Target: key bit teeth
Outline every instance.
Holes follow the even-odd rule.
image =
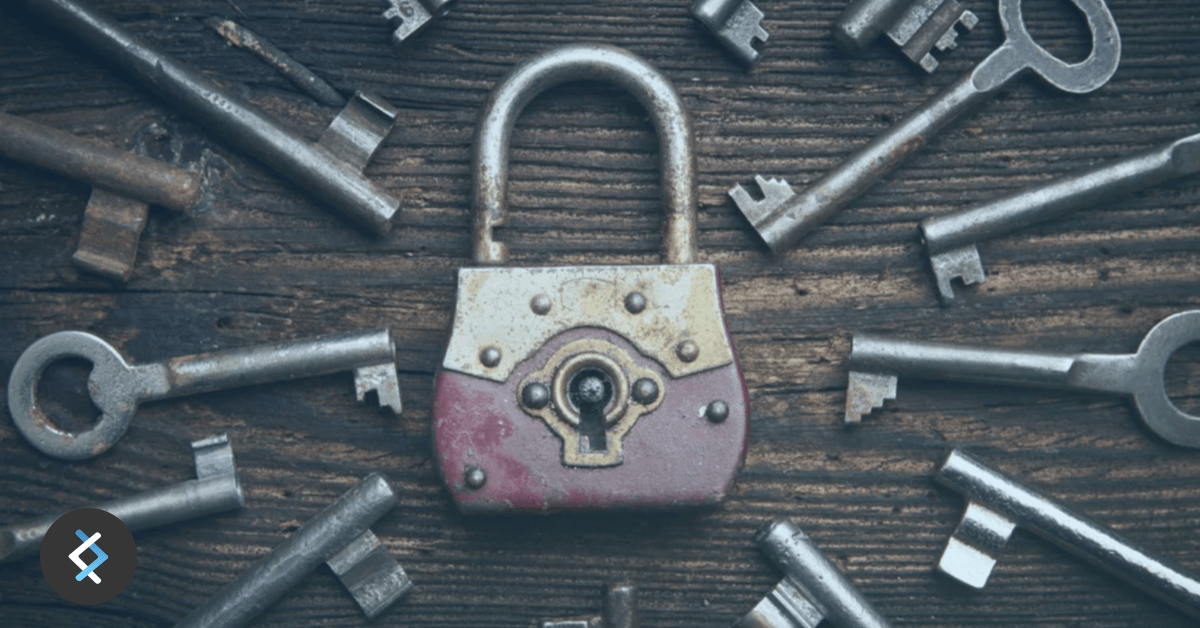
[[[395,365],[390,363],[357,368],[354,373],[355,377],[356,397],[359,402],[364,402],[367,393],[371,391],[376,392],[380,406],[389,407],[397,415],[402,412],[401,394]]]
[[[723,46],[731,52],[746,66],[753,67],[760,58],[760,53],[754,46],[755,40],[764,45],[769,38],[769,33],[760,25],[764,15],[760,9],[749,0],[696,0],[691,7],[691,14],[714,34]]]
[[[412,589],[413,585],[403,569],[387,552],[373,532],[368,529],[326,562],[351,594],[368,619],[372,619]]]
[[[886,400],[895,400],[898,382],[898,377],[894,375],[880,374],[851,371],[849,375],[849,379],[844,420],[847,426],[858,425],[863,417],[869,415],[872,410],[882,407]]]
[[[796,194],[786,180],[773,178],[766,179],[760,175],[755,175],[755,180],[763,195],[761,200],[753,198],[748,191],[739,184],[727,192],[744,215],[756,226]]]
[[[1013,533],[1016,523],[997,512],[970,501],[959,525],[949,540],[938,564],[938,570],[971,587],[981,589],[985,586],[997,561],[997,557]]]
[[[417,0],[387,0],[389,8],[384,11],[383,16],[395,30],[392,36],[393,43],[399,47],[406,39],[422,30],[435,17]]]
[[[951,282],[956,278],[960,278],[964,285],[982,284],[986,282],[984,270],[976,245],[973,244],[939,253],[930,256],[930,261],[937,283],[939,294],[943,301],[947,303],[954,301],[954,294]]]

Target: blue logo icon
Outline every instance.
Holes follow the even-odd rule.
[[[80,581],[85,577],[90,578],[94,583],[99,584],[101,580],[94,570],[109,558],[95,542],[101,538],[100,531],[89,537],[77,529],[75,534],[83,543],[68,555],[70,559],[82,570],[75,577],[75,581]],[[90,548],[97,558],[90,564],[86,564],[80,559],[80,555]]]

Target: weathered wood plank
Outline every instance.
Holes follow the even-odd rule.
[[[898,626],[1185,626],[1185,617],[1034,537],[1018,532],[986,590],[974,594],[933,573],[933,564],[962,511],[961,499],[931,482],[942,453],[961,445],[1162,555],[1200,572],[1200,463],[1195,452],[1166,445],[1143,426],[1126,400],[1091,395],[902,379],[898,399],[850,432],[840,426],[850,334],[860,331],[1074,351],[1131,351],[1154,323],[1173,312],[1200,307],[1200,178],[1181,179],[981,245],[988,283],[962,291],[958,307],[940,308],[915,225],[921,219],[1193,133],[1200,104],[1199,23],[1191,1],[1110,0],[1124,43],[1121,68],[1106,87],[1088,96],[1068,96],[1027,78],[961,121],[789,253],[773,259],[724,193],[757,173],[809,183],[987,54],[1002,38],[992,4],[970,0],[982,23],[925,78],[882,43],[859,59],[837,54],[828,33],[842,0],[758,0],[772,38],[758,69],[745,74],[688,15],[685,1],[465,0],[427,32],[394,51],[376,1],[96,0],[131,29],[223,81],[313,139],[336,113],[309,101],[269,68],[212,34],[201,21],[213,15],[240,20],[344,91],[371,89],[401,108],[401,121],[367,171],[405,201],[392,234],[373,238],[221,141],[17,7],[0,7],[0,108],[119,147],[148,122],[160,124],[178,141],[177,162],[206,171],[212,200],[189,217],[153,210],[132,280],[121,286],[79,272],[71,264],[87,187],[19,164],[0,162],[0,373],[8,373],[25,346],[48,332],[81,328],[108,338],[133,361],[381,325],[394,330],[407,412],[399,419],[354,403],[347,374],[146,404],[118,446],[90,462],[66,463],[41,456],[0,420],[0,507],[6,520],[67,509],[192,477],[187,440],[226,430],[232,439],[248,498],[244,510],[139,534],[139,571],[126,593],[99,607],[72,607],[46,587],[35,560],[0,567],[0,623],[13,626],[172,625],[370,470],[387,473],[403,500],[375,529],[418,586],[375,625],[526,627],[539,618],[592,612],[602,583],[629,576],[640,584],[645,626],[727,626],[749,609],[780,577],[752,545],[753,531],[771,515],[790,514]],[[456,268],[469,260],[470,144],[480,105],[511,64],[547,46],[583,39],[624,45],[662,69],[678,88],[694,118],[703,255],[722,267],[727,313],[754,405],[747,463],[724,506],[708,512],[466,518],[456,514],[435,473],[428,444],[432,377],[449,330]],[[632,98],[600,84],[558,87],[529,106],[513,137],[512,221],[503,233],[521,264],[651,263],[658,257],[660,212],[656,144],[648,118]],[[261,617],[255,626],[360,625],[365,622],[332,574],[320,569]],[[1080,59],[1087,52],[1086,31],[1066,2],[1029,2],[1023,7],[1033,35],[1055,53]],[[1188,349],[1170,367],[1167,385],[1183,408],[1200,406],[1200,351]],[[82,384],[60,372],[59,391]]]

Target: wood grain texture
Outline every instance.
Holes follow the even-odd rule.
[[[595,612],[602,583],[628,576],[640,585],[646,627],[726,627],[750,609],[781,577],[753,545],[753,531],[772,515],[790,515],[897,626],[1174,627],[1192,624],[1181,614],[1027,533],[1017,532],[986,590],[973,592],[933,573],[933,565],[962,511],[963,499],[933,484],[934,469],[949,446],[962,446],[1155,552],[1200,573],[1200,453],[1167,445],[1142,425],[1127,401],[1097,395],[901,380],[898,400],[850,432],[841,427],[850,333],[861,331],[1042,349],[1128,352],[1161,317],[1200,306],[1200,177],[1177,180],[981,245],[988,283],[962,291],[958,307],[942,309],[916,233],[918,220],[1196,132],[1200,106],[1200,16],[1191,0],[1109,0],[1123,38],[1122,66],[1107,86],[1089,96],[1068,96],[1027,78],[964,119],[787,254],[773,259],[724,192],[758,173],[805,185],[982,58],[1002,39],[993,3],[967,0],[981,24],[926,78],[883,42],[861,58],[837,54],[828,33],[843,0],[759,0],[771,38],[758,69],[745,74],[687,14],[687,0],[469,0],[397,51],[375,0],[95,0],[132,30],[230,85],[314,139],[336,112],[309,101],[273,70],[205,29],[205,17],[238,19],[342,90],[372,89],[401,109],[401,119],[367,173],[405,200],[392,234],[373,238],[224,143],[20,9],[0,7],[0,109],[117,146],[152,121],[170,132],[176,162],[205,171],[212,200],[188,217],[153,209],[132,280],[122,286],[78,272],[72,264],[87,187],[20,164],[0,161],[0,374],[37,338],[60,329],[84,329],[109,339],[133,362],[382,325],[393,330],[407,411],[399,419],[353,401],[351,377],[344,374],[146,404],[116,448],[93,460],[66,464],[33,451],[6,420],[0,422],[0,516],[12,520],[81,506],[192,477],[188,440],[227,430],[248,492],[245,510],[138,534],[139,562],[135,579],[120,597],[97,607],[72,607],[45,585],[36,560],[0,566],[0,623],[9,626],[160,626],[173,624],[368,472],[381,470],[395,483],[403,504],[373,528],[417,584],[414,593],[373,623],[382,626],[529,627],[538,619]],[[547,46],[582,40],[623,45],[662,69],[678,88],[694,118],[703,256],[722,268],[728,320],[751,394],[753,414],[747,463],[723,507],[706,512],[467,518],[457,515],[433,468],[429,444],[431,388],[454,308],[454,270],[469,260],[469,149],[486,94],[515,62]],[[632,98],[603,85],[582,82],[555,89],[531,104],[514,134],[511,225],[503,232],[520,264],[645,263],[656,260],[660,217],[656,146],[648,118]],[[322,567],[260,617],[255,626],[346,626],[366,623],[333,575]],[[1082,59],[1088,49],[1086,29],[1065,0],[1025,0],[1025,15],[1035,37],[1055,53]],[[1168,369],[1168,386],[1183,407],[1200,407],[1200,351],[1185,350]]]

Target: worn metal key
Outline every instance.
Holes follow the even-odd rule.
[[[963,451],[956,449],[950,453],[937,473],[937,482],[967,496],[968,504],[960,523],[950,539],[938,564],[938,570],[973,588],[980,589],[985,586],[1000,553],[1017,526],[1021,527],[1158,598],[1195,619],[1200,619],[1200,581],[1177,565],[1149,555],[1112,531],[1021,485],[1011,478],[989,467]]]
[[[785,572],[785,577],[754,609],[735,624],[734,628],[815,628],[825,620],[831,625],[840,628],[890,628],[890,623],[865,599],[854,585],[830,562],[805,533],[786,518],[775,518],[756,534],[758,544],[764,553]]]
[[[449,12],[457,0],[386,0],[388,7],[382,15],[394,29],[392,40],[396,46],[400,46],[408,38],[415,35],[426,28],[435,19],[441,17]]]
[[[926,378],[1123,394],[1132,397],[1136,409],[1147,426],[1164,439],[1178,445],[1200,449],[1200,417],[1187,414],[1173,404],[1166,392],[1164,378],[1166,363],[1177,349],[1200,339],[1200,309],[1171,315],[1153,327],[1133,354],[1060,353],[897,339],[859,333],[853,336],[845,417],[846,424],[854,424],[888,399],[895,399],[898,375]]]
[[[135,366],[127,363],[111,345],[94,335],[77,331],[58,332],[37,340],[16,361],[8,386],[9,409],[19,430],[33,446],[50,456],[72,460],[84,459],[105,452],[125,433],[140,403],[229,388],[354,370],[357,398],[363,402],[367,391],[376,391],[380,404],[399,414],[402,408],[395,365],[395,349],[388,328],[172,358],[162,362]],[[45,368],[54,361],[71,357],[85,358],[93,367],[87,384],[91,399],[102,414],[93,428],[76,434],[58,429],[37,404],[37,385]]]
[[[192,446],[197,475],[196,479],[158,488],[90,507],[106,511],[117,517],[132,531],[157,527],[242,507],[244,498],[234,461],[232,449],[225,433],[192,442]],[[0,526],[0,563],[16,560],[39,553],[46,532],[63,513],[55,514]]]
[[[243,98],[235,90],[222,87],[198,71],[127,32],[119,23],[79,0],[21,0],[29,9],[60,27],[141,82],[175,106],[311,194],[379,234],[388,231],[400,204],[399,198],[364,177],[363,170],[394,125],[398,110],[376,95],[358,92],[314,144]]]
[[[1071,0],[1085,14],[1093,39],[1092,51],[1084,61],[1072,65],[1057,59],[1032,40],[1022,20],[1020,0],[999,0],[999,13],[1007,38],[1004,44],[967,73],[799,194],[795,193],[786,181],[755,176],[764,197],[756,200],[739,184],[728,193],[774,253],[780,253],[826,220],[894,168],[907,156],[922,146],[944,126],[1000,91],[1010,82],[1030,70],[1053,86],[1070,93],[1087,93],[1102,87],[1116,71],[1120,55],[1120,41],[1116,25],[1103,0]]]
[[[1028,225],[1063,215],[1071,211],[1106,201],[1122,193],[1200,172],[1200,133],[1178,140],[1160,148],[1061,178],[957,212],[925,219],[920,224],[922,235],[936,279],[940,296],[945,302],[954,300],[951,281],[958,276],[967,285],[985,282],[985,277],[976,242],[996,237]]]
[[[413,585],[402,568],[380,543],[369,527],[398,504],[398,499],[388,481],[378,473],[372,473],[303,525],[287,539],[177,624],[175,628],[239,628],[247,625],[257,616],[324,562],[330,567],[350,592],[368,619],[373,618],[410,591]]]
[[[79,245],[73,257],[74,262],[83,269],[119,281],[127,280],[132,273],[139,238],[147,222],[150,204],[181,212],[192,210],[203,198],[203,183],[200,175],[157,160],[84,140],[66,132],[19,117],[0,112],[0,156],[32,164],[93,185],[93,190],[86,207]]]
[[[691,14],[712,33],[724,47],[746,66],[753,67],[760,60],[760,52],[754,46],[755,40],[764,45],[770,36],[760,23],[764,16],[761,10],[749,0],[695,0],[690,7]]]
[[[833,32],[835,41],[842,50],[848,53],[860,53],[884,32],[899,47],[904,55],[927,72],[932,73],[939,63],[930,52],[935,46],[940,52],[956,48],[958,31],[956,26],[970,32],[978,22],[978,17],[955,0],[854,0],[844,11],[834,26]]]

